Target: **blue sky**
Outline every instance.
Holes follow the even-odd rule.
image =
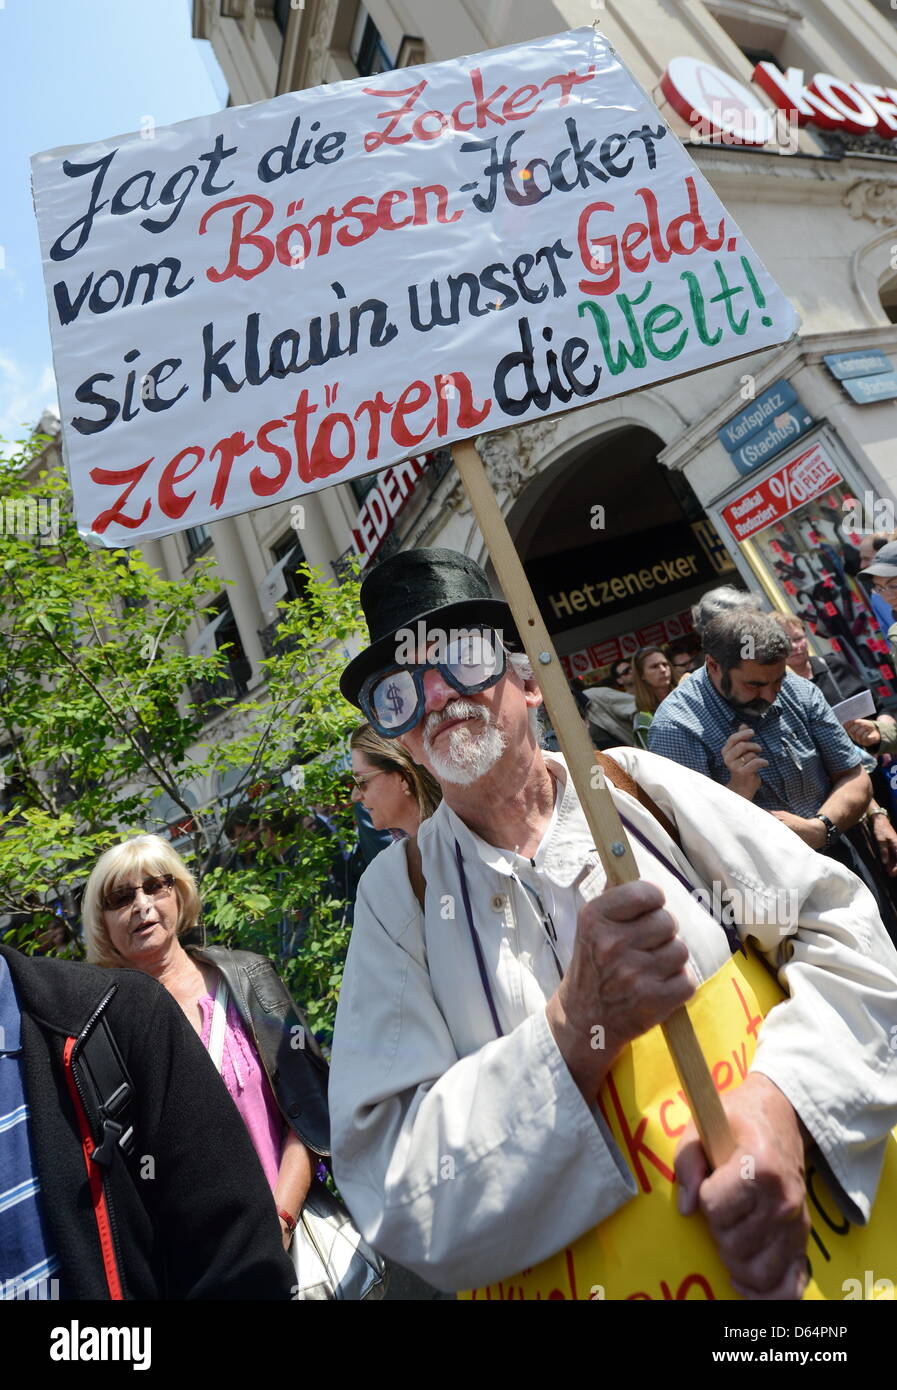
[[[63,145],[84,143],[137,129],[147,115],[159,126],[214,112],[226,104],[228,89],[208,42],[191,39],[191,0],[0,0],[0,353],[0,439],[15,440],[30,432],[46,406],[57,407],[42,269],[30,187],[30,155]]]

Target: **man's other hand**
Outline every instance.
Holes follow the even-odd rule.
[[[679,1211],[687,1216],[699,1209],[706,1219],[720,1255],[729,1272],[734,1289],[746,1299],[799,1300],[807,1281],[806,1249],[810,1226],[805,1187],[804,1148],[798,1117],[782,1092],[764,1075],[752,1072],[739,1088],[720,1097],[737,1145],[731,1159],[711,1173],[693,1124],[684,1132],[677,1149],[675,1168],[679,1185]]]
[[[729,789],[751,801],[759,789],[761,782],[760,771],[768,766],[768,761],[762,758],[762,747],[755,739],[754,731],[744,723],[724,744],[721,751],[723,761],[730,774],[728,785]]]
[[[897,832],[891,824],[886,814],[877,813],[869,818],[873,836],[875,840],[879,856],[886,873],[892,877],[897,876]]]

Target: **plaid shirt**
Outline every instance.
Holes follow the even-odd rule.
[[[743,723],[751,727],[769,765],[760,771],[761,785],[753,801],[761,809],[782,810],[810,819],[831,793],[833,780],[856,766],[874,767],[874,760],[867,757],[849,739],[823,695],[812,682],[787,671],[778,697],[763,717],[745,714],[717,692],[705,667],[688,677],[664,699],[654,716],[649,733],[649,750],[705,774],[725,786],[731,776],[722,759],[722,746]]]

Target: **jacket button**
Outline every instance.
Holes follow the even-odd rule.
[[[496,911],[501,911],[505,908],[506,900],[504,895],[500,894],[495,894],[491,900],[491,908]]]
[[[302,1107],[297,1102],[288,1107],[288,1112],[291,1117],[295,1117],[301,1113]]]

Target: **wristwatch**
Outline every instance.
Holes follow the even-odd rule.
[[[841,834],[840,828],[825,814],[821,812],[817,812],[812,818],[821,820],[825,826],[826,832],[826,839],[824,847],[826,850],[832,847],[837,841]]]

